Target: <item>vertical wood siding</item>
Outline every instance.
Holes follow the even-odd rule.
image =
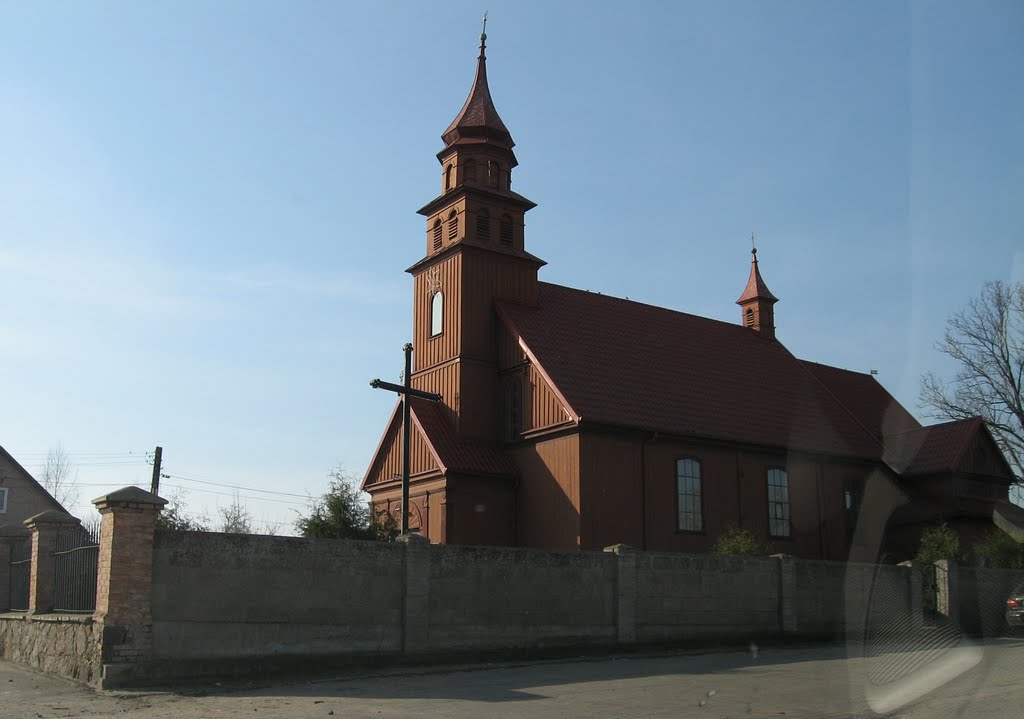
[[[416,275],[414,279],[414,317],[413,340],[415,350],[413,369],[418,372],[458,356],[462,335],[461,319],[463,294],[461,284],[462,254],[455,254]],[[430,337],[431,323],[431,279],[439,280],[444,300],[442,333],[435,337]]]
[[[580,457],[578,435],[572,434],[567,436],[545,439],[511,449],[514,458],[522,473],[516,508],[519,545],[555,549],[575,549],[579,547],[580,530],[579,477]]]
[[[529,368],[530,400],[527,407],[529,411],[528,417],[529,429],[541,429],[565,423],[571,419],[568,412],[556,395],[546,380],[532,363]]]
[[[369,484],[394,480],[401,477],[402,469],[402,457],[401,424],[399,420],[389,433],[386,443],[386,452],[383,460],[376,471],[371,475]],[[415,475],[433,470],[438,468],[421,434],[414,427],[410,440],[410,469],[411,475]]]

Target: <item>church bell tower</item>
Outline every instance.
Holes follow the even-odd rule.
[[[536,204],[512,190],[512,171],[518,164],[511,135],[496,111],[488,86],[486,68],[486,33],[481,34],[475,79],[464,105],[442,136],[445,146],[437,155],[441,168],[441,193],[418,211],[426,218],[425,257],[408,269],[414,278],[414,364],[411,382],[415,388],[438,393],[460,440],[497,441],[498,374],[496,300],[536,304],[538,269],[545,263],[524,250],[524,214]]]

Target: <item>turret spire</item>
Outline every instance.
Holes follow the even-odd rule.
[[[752,233],[751,268],[747,284],[741,296],[737,301],[741,308],[743,325],[760,332],[764,337],[774,338],[774,305],[778,300],[767,287],[759,271],[755,238]]]
[[[486,71],[486,14],[481,35],[477,69],[472,88],[463,107],[457,116],[443,134],[442,138],[448,147],[457,144],[487,142],[509,149],[515,146],[509,132],[495,109],[489,90]]]

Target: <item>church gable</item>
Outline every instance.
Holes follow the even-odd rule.
[[[393,412],[387,428],[363,481],[362,488],[366,492],[375,485],[400,480],[402,473],[401,403],[399,402]],[[434,472],[440,473],[441,468],[429,444],[417,422],[412,422],[410,440],[410,472],[411,476]]]
[[[1014,475],[1006,463],[999,449],[987,428],[982,424],[963,452],[956,470],[965,474],[984,475],[990,477],[1004,478],[1008,481],[1012,481]]]

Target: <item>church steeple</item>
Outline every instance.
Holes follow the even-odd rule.
[[[741,309],[742,315],[742,322],[745,326],[757,331],[763,336],[771,339],[775,339],[774,312],[774,305],[778,300],[767,287],[759,271],[756,247],[753,247],[750,273],[746,287],[737,302]]]
[[[480,45],[476,73],[471,90],[464,105],[456,117],[442,135],[447,149],[457,144],[466,144],[476,142],[489,142],[511,150],[514,144],[510,134],[497,112],[489,91],[486,70],[486,15],[484,21],[484,30],[480,37]]]

